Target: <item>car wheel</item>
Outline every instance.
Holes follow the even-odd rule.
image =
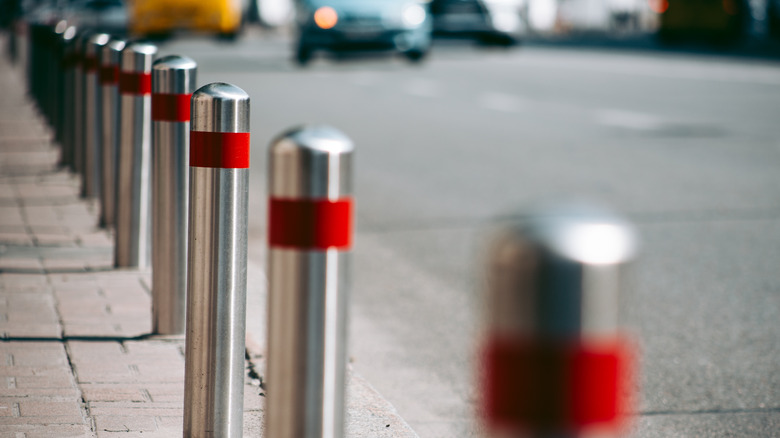
[[[296,52],[295,59],[298,65],[303,66],[307,65],[312,59],[313,51],[309,46],[303,45],[299,45],[299,46]]]
[[[414,63],[420,62],[427,56],[427,51],[420,49],[414,49],[403,52],[403,55],[410,61]]]
[[[518,40],[514,37],[510,35],[502,33],[487,33],[489,34],[484,34],[479,37],[479,42],[484,45],[488,45],[504,47],[510,47],[518,44]]]

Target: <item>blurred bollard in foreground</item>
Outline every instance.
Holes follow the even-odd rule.
[[[353,208],[352,165],[354,147],[352,141],[338,130],[325,126],[296,128],[276,138],[271,144],[269,170],[269,278],[267,392],[265,436],[279,438],[344,437],[344,411],[349,250],[353,240]]]
[[[115,266],[122,267],[148,268],[150,266],[151,226],[151,73],[154,55],[158,52],[156,46],[144,43],[131,43],[124,48],[121,55],[119,77],[120,109],[120,136],[117,208],[116,209]]]
[[[618,437],[624,435],[631,392],[632,347],[618,330],[618,305],[621,269],[634,257],[637,243],[633,229],[627,222],[605,210],[582,204],[568,204],[538,209],[499,229],[488,253],[486,269],[486,329],[481,358],[482,417],[489,437],[522,436],[547,437]]]
[[[154,244],[152,248],[152,329],[154,334],[169,335],[184,334],[185,317],[188,222],[189,149],[191,96],[195,90],[197,65],[192,59],[174,55],[159,59],[153,64],[152,81],[152,124],[153,134],[152,211],[153,217],[152,234]]]
[[[192,97],[192,116],[190,138],[190,202],[189,251],[187,271],[187,292],[184,415],[184,436],[189,438],[214,437],[237,438],[242,436],[245,341],[249,158],[249,96],[238,87],[223,83],[212,83],[197,90]]]
[[[121,39],[112,39],[101,50],[100,58],[99,74],[101,89],[101,144],[102,148],[101,201],[100,225],[104,227],[111,227],[115,225],[118,171],[118,154],[120,139],[119,133],[120,115],[119,91],[118,87],[119,77],[119,66],[121,53],[127,43]]]

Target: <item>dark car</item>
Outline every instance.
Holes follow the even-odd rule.
[[[126,35],[128,27],[128,18],[127,7],[123,0],[78,0],[67,3],[62,12],[63,17],[67,20],[69,24],[77,26],[80,29],[88,29],[99,32],[103,32],[116,35]]]
[[[433,16],[433,22],[434,34],[440,36],[473,38],[486,44],[512,45],[519,42],[525,30],[525,26],[520,13],[520,2],[513,0],[431,0],[431,12]]]
[[[302,65],[310,61],[314,53],[319,50],[335,52],[357,50],[392,50],[402,53],[411,60],[416,61],[422,59],[430,49],[432,25],[427,2],[416,0],[302,0],[299,4],[297,19],[299,34],[296,50],[296,60]]]

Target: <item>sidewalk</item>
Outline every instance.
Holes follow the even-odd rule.
[[[21,70],[10,64],[5,54],[0,55],[0,198],[0,392],[0,438],[67,437],[174,437],[182,435],[184,356],[184,338],[163,339],[150,336],[150,272],[113,269],[113,241],[109,232],[97,228],[98,205],[79,197],[80,181],[76,176],[56,166],[60,154],[47,127],[26,95]],[[347,437],[417,437],[390,405],[359,376],[349,376]],[[244,437],[261,437],[264,399],[262,386],[263,353],[250,338],[245,380]],[[0,36],[0,47],[5,47],[4,36]]]

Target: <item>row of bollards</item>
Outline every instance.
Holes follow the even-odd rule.
[[[51,124],[62,147],[61,163],[82,176],[82,196],[100,200],[100,226],[115,228],[115,267],[122,268],[152,268],[152,331],[159,335],[185,335],[184,437],[241,437],[243,420],[250,140],[249,95],[234,85],[216,82],[196,89],[197,64],[193,59],[173,55],[154,60],[158,47],[97,32],[80,32],[63,22],[30,25],[28,78],[32,95]],[[578,204],[538,209],[501,227],[488,253],[486,283],[487,328],[482,346],[480,411],[487,436],[618,436],[623,432],[631,393],[632,348],[620,333],[617,320],[621,269],[635,254],[636,240],[630,224],[605,210]],[[354,234],[353,142],[341,132],[324,125],[287,130],[273,141],[269,150],[268,261],[269,297],[265,435],[272,438],[344,437],[347,310],[349,287],[349,256]]]

